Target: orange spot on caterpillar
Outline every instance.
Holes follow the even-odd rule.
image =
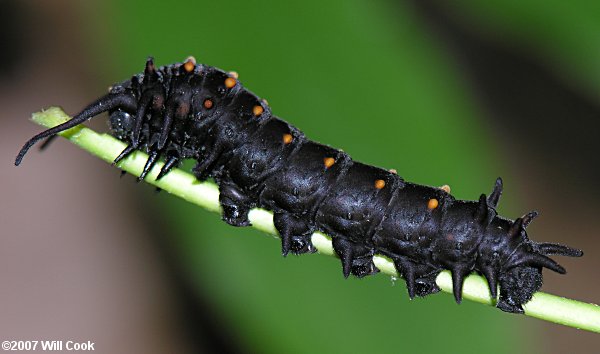
[[[439,205],[439,203],[437,199],[433,198],[428,201],[427,209],[428,208],[430,210],[436,209]]]
[[[252,111],[255,116],[260,116],[264,111],[263,107],[259,105],[257,105],[253,107]]]
[[[331,157],[326,157],[325,159],[324,157],[324,162],[325,168],[329,168],[334,165],[335,161],[335,159]]]
[[[283,137],[283,143],[286,144],[286,145],[291,143],[293,139],[293,136],[290,134],[284,134]]]
[[[381,179],[379,179],[375,181],[375,188],[378,189],[383,189],[385,186],[385,181]]]
[[[193,71],[195,67],[196,63],[195,57],[191,56],[187,58],[183,66],[185,71],[189,73]]]
[[[209,99],[206,99],[203,103],[204,108],[209,109],[213,107],[213,101]]]
[[[236,84],[236,79],[232,77],[228,77],[224,82],[226,88],[230,89],[234,87]]]

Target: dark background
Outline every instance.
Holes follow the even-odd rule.
[[[394,283],[386,276],[343,280],[338,259],[316,255],[281,258],[279,241],[248,228],[236,229],[219,222],[219,217],[126,177],[120,180],[118,171],[61,140],[40,155],[34,148],[19,169],[12,166],[16,152],[27,139],[42,129],[27,121],[31,113],[58,104],[72,115],[112,85],[143,69],[144,59],[152,54],[160,66],[194,55],[200,62],[239,72],[242,83],[269,101],[274,113],[293,123],[314,139],[343,149],[358,160],[396,170],[408,180],[431,185],[449,184],[457,198],[476,199],[481,192],[489,193],[496,177],[503,176],[506,185],[499,212],[512,219],[534,208],[542,213],[528,230],[533,240],[562,242],[585,250],[583,259],[559,259],[569,272],[567,277],[545,272],[544,291],[598,304],[599,230],[598,181],[600,62],[600,2],[594,1],[452,1],[291,1],[213,1],[205,2],[115,1],[1,1],[0,40],[1,153],[0,340],[92,340],[98,353],[229,352],[292,353],[440,352],[473,353],[532,353],[595,352],[598,336],[465,301],[458,307],[447,293],[409,302],[402,280]],[[92,127],[106,129],[104,117],[91,122]]]

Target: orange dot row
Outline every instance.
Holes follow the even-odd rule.
[[[335,159],[331,157],[327,157],[325,158],[324,159],[324,165],[326,169],[327,169],[334,165],[335,161]],[[377,179],[374,184],[375,188],[378,189],[383,189],[386,185],[385,181],[381,179]],[[284,137],[284,143],[285,141],[285,137],[290,134],[285,134]],[[291,141],[291,134],[290,136],[290,143]]]
[[[226,88],[231,89],[236,85],[239,74],[234,71],[229,72],[230,77],[226,78],[224,82]],[[183,65],[185,71],[189,73],[193,71],[196,65],[196,60],[193,56],[189,56],[186,60]],[[259,105],[254,106],[252,111],[255,116],[260,116],[264,112],[264,108]],[[203,104],[206,109],[212,108],[213,104],[212,100],[206,99]],[[263,102],[268,105],[268,102],[263,98]]]
[[[258,117],[258,116],[262,115],[262,114],[264,111],[263,107],[259,105],[257,105],[253,107],[253,114]],[[204,108],[209,109],[211,109],[213,106],[213,101],[210,99],[205,99],[203,103]]]
[[[224,83],[227,88],[230,89],[236,85],[239,74],[233,71],[228,74],[232,75],[226,79]],[[194,57],[189,57],[184,64],[184,68],[186,72],[190,72],[194,69],[196,62]],[[428,201],[428,209],[432,210],[438,207],[439,203],[437,199],[433,198]],[[325,157],[324,162],[325,168],[330,168],[335,163],[335,159],[331,157]],[[264,112],[264,108],[259,105],[254,106],[252,111],[255,116],[259,116]],[[283,134],[283,141],[285,145],[290,144],[293,140],[293,136],[290,134]],[[378,179],[374,184],[376,189],[383,189],[386,185],[384,180]],[[206,109],[212,108],[213,104],[212,100],[206,99],[203,104]],[[449,193],[449,186],[445,185],[440,188]],[[393,169],[389,172],[396,174],[396,170]],[[263,98],[263,102],[268,103]]]

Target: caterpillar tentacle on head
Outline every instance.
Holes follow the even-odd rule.
[[[499,177],[488,197],[483,193],[478,201],[457,200],[451,195],[449,186],[430,187],[404,181],[395,170],[387,170],[355,161],[343,151],[310,140],[298,129],[273,115],[267,103],[242,86],[237,74],[199,63],[191,56],[183,62],[157,68],[152,58],[147,60],[144,72],[111,87],[108,93],[85,108],[70,120],[35,136],[26,143],[16,157],[15,165],[19,165],[29,149],[37,142],[82,123],[104,112],[109,112],[111,134],[128,144],[115,160],[115,164],[139,148],[150,155],[139,178],[143,180],[158,160],[164,159],[165,163],[157,177],[162,178],[183,160],[192,159],[197,162],[192,171],[199,180],[213,178],[219,187],[223,221],[234,226],[249,226],[248,211],[256,207],[273,210],[275,227],[281,236],[282,255],[315,252],[310,236],[317,230],[331,235],[334,250],[341,260],[343,275],[362,277],[379,272],[372,258],[377,253],[391,258],[399,274],[405,279],[409,297],[424,296],[440,290],[435,281],[437,274],[446,269],[452,273],[455,301],[461,303],[463,282],[466,276],[474,272],[484,276],[498,308],[508,312],[523,313],[523,306],[542,285],[542,267],[564,275],[565,269],[548,256],[554,255],[581,257],[582,251],[564,245],[533,242],[528,237],[526,228],[538,214],[534,211],[514,220],[499,216],[496,210],[504,184]]]

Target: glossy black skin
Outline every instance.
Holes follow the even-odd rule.
[[[483,274],[488,281],[492,295],[496,299],[498,283],[501,291],[496,306],[507,312],[523,313],[522,307],[542,285],[542,267],[564,274],[563,268],[547,256],[554,254],[577,257],[582,255],[581,251],[560,245],[530,241],[524,229],[538,213],[530,213],[514,221],[497,216],[495,210],[502,191],[502,181],[498,179],[489,197],[482,195],[478,202],[457,200],[442,189],[405,182],[395,173],[354,161],[344,152],[309,140],[296,128],[272,115],[267,104],[236,81],[232,87],[226,87],[225,80],[233,76],[217,68],[189,62],[157,68],[150,58],[143,73],[113,87],[108,94],[90,105],[70,121],[39,134],[27,142],[17,157],[16,165],[35,142],[81,123],[104,111],[109,111],[111,132],[116,137],[129,143],[116,162],[136,149],[146,150],[150,157],[139,179],[143,179],[159,158],[164,158],[166,162],[157,178],[161,178],[184,159],[194,159],[198,162],[192,171],[198,179],[214,178],[219,187],[224,221],[235,226],[249,226],[248,213],[251,208],[260,207],[274,211],[274,223],[282,238],[282,254],[315,252],[310,237],[317,229],[331,235],[334,250],[342,261],[343,274],[361,277],[379,272],[372,260],[375,254],[388,255],[406,281],[409,297],[423,296],[440,291],[434,280],[440,271],[448,268],[452,273],[455,300],[461,302],[463,279],[472,272]],[[335,162],[328,167],[323,161],[332,157]],[[254,106],[262,107],[262,114],[253,113]],[[284,134],[292,134],[292,141],[284,142]],[[439,201],[437,207],[429,207],[432,199]],[[385,181],[384,186],[375,187],[378,180]],[[213,106],[204,105],[208,98]]]

